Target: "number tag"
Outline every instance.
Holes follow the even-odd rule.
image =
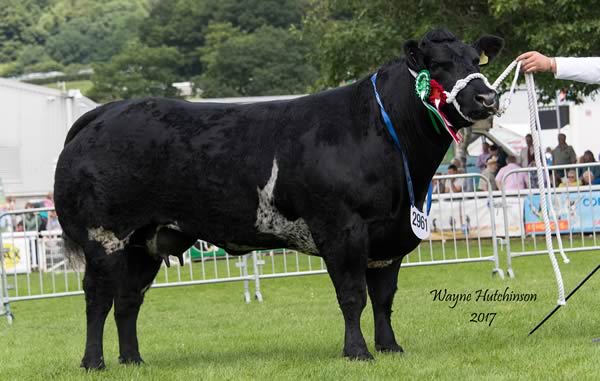
[[[420,211],[412,204],[410,212],[411,226],[414,233],[419,239],[423,240],[428,238],[430,234],[430,231],[428,222],[428,218],[426,214]]]

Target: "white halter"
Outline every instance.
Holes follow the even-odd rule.
[[[467,86],[469,82],[475,79],[481,79],[488,88],[496,92],[498,86],[515,67],[517,73],[520,68],[520,62],[513,61],[491,86],[486,76],[480,73],[471,73],[466,77],[457,81],[450,92],[444,91],[447,98],[446,103],[453,104],[455,108],[461,117],[469,122],[474,123],[475,121],[461,112],[460,105],[456,98],[459,92]],[[514,92],[517,80],[517,74],[514,79],[511,85],[510,94],[503,105],[495,115],[501,116],[510,104],[511,98]],[[417,74],[413,69],[407,68],[413,77],[417,78]]]

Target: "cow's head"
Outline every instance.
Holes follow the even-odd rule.
[[[420,42],[411,39],[405,43],[404,48],[409,68],[417,72],[423,69],[429,69],[432,78],[439,82],[449,93],[457,81],[466,77],[470,74],[479,72],[480,68],[496,57],[504,45],[503,39],[486,34],[470,45],[460,41],[450,32],[444,29],[436,29],[426,34]],[[456,98],[463,114],[474,120],[480,120],[488,118],[497,111],[499,99],[497,93],[486,86],[481,79],[474,79],[460,92]],[[472,124],[460,116],[453,106],[446,104],[444,111],[452,123],[459,128]]]

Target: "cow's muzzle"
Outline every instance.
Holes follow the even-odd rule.
[[[474,100],[476,104],[484,110],[488,111],[490,114],[494,114],[498,111],[499,107],[499,99],[498,95],[495,91],[491,90],[490,91],[483,93],[478,94],[474,96]]]

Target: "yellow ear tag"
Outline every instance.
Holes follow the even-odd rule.
[[[488,56],[482,51],[480,55],[480,59],[479,66],[488,64],[489,60]]]

